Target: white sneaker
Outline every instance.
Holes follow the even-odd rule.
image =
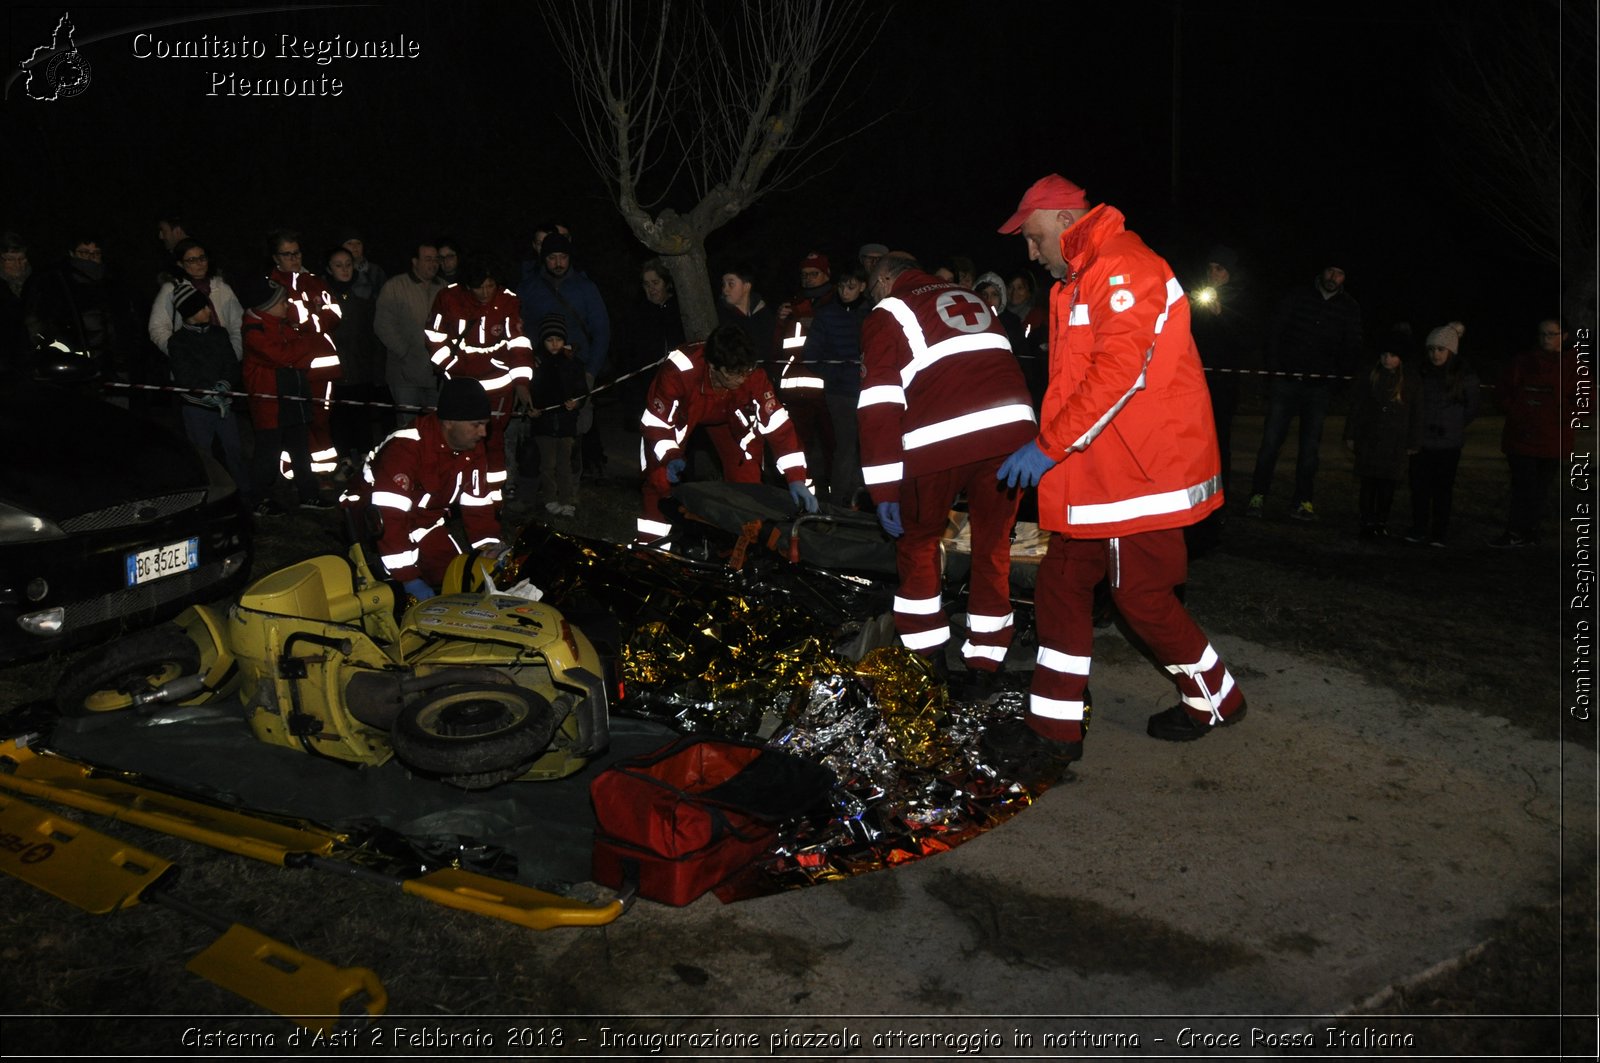
[[[562,505],[558,507],[561,515],[569,517],[575,516],[575,506],[571,505]]]
[[[544,507],[547,512],[553,515],[560,515],[563,509],[559,503],[552,501],[546,503]]]

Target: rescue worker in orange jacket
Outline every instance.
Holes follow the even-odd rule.
[[[1064,762],[1081,757],[1092,634],[1092,588],[1105,577],[1121,616],[1174,678],[1181,702],[1148,719],[1147,734],[1169,741],[1194,740],[1245,715],[1245,699],[1207,638],[1179,602],[1174,589],[1185,581],[1187,559],[1182,530],[1222,505],[1219,456],[1203,369],[1190,333],[1187,300],[1169,265],[1124,227],[1122,214],[1106,203],[1090,208],[1083,189],[1055,173],[1034,183],[1000,231],[1024,235],[1030,255],[1057,278],[1051,293],[1049,375],[1038,437],[1009,458],[998,473],[1010,486],[1039,486],[1040,523],[1052,536],[1035,588],[1039,646],[1025,727],[993,734],[991,746],[1029,746]]]
[[[473,378],[482,384],[489,397],[491,417],[487,446],[490,480],[497,506],[502,500],[509,476],[508,465],[514,466],[514,453],[508,453],[507,438],[513,414],[531,407],[529,388],[533,373],[533,344],[524,332],[518,295],[498,285],[492,265],[480,260],[469,260],[460,270],[457,281],[445,287],[435,296],[432,314],[425,333],[434,367],[445,379]]]
[[[1014,633],[1010,597],[1010,536],[1020,497],[996,482],[1001,462],[1036,434],[1037,426],[1027,388],[1001,324],[979,295],[922,271],[911,255],[894,251],[877,260],[869,289],[876,303],[861,327],[863,373],[858,418],[863,477],[885,531],[897,540],[898,592],[893,602],[896,628],[905,647],[942,663],[951,632],[942,604],[939,547],[956,496],[966,493],[972,545],[967,637],[961,650],[969,675],[957,693],[985,701],[997,692],[995,681]]]
[[[739,326],[725,325],[714,330],[703,344],[691,344],[669,353],[651,384],[641,422],[642,505],[634,541],[670,549],[670,525],[660,508],[687,470],[686,438],[698,427],[705,428],[722,464],[724,478],[731,483],[759,483],[762,475],[761,440],[765,440],[797,506],[815,513],[818,503],[806,483],[807,466],[799,438],[765,371],[758,365],[754,345]]]
[[[420,601],[434,596],[452,559],[463,551],[446,526],[452,506],[459,503],[462,519],[473,549],[492,553],[501,545],[484,443],[490,416],[489,400],[482,386],[471,378],[457,378],[442,385],[436,409],[390,435],[369,457],[362,474],[367,502],[378,509],[383,521],[377,550],[389,575]],[[351,503],[361,496],[348,490],[340,501]]]

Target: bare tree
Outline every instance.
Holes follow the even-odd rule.
[[[709,0],[610,0],[604,4],[572,0],[546,14],[572,77],[579,110],[575,134],[593,166],[614,190],[617,206],[639,241],[664,261],[675,282],[687,336],[702,339],[715,324],[716,314],[705,250],[706,237],[771,191],[796,184],[820,151],[860,128],[831,128],[845,98],[845,85],[882,24],[882,12],[869,14],[864,0],[753,0],[727,4]],[[666,204],[674,196],[694,201],[685,212]]]
[[[1570,0],[1549,0],[1533,6],[1474,6],[1447,37],[1435,86],[1456,133],[1466,142],[1456,171],[1472,203],[1540,258],[1561,265],[1569,283],[1563,297],[1565,315],[1579,322],[1594,321],[1596,138],[1593,67],[1596,44],[1595,6]],[[1457,11],[1446,5],[1440,11],[1449,17]]]

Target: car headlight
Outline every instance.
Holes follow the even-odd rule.
[[[34,542],[63,538],[66,534],[54,522],[22,509],[0,502],[0,543],[11,543]]]
[[[202,452],[201,457],[208,479],[205,499],[207,503],[219,501],[233,496],[237,491],[237,486],[223,466],[208,454]]]

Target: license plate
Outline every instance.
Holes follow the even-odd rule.
[[[181,572],[199,568],[199,541],[197,537],[142,551],[126,555],[126,586],[135,586]]]

